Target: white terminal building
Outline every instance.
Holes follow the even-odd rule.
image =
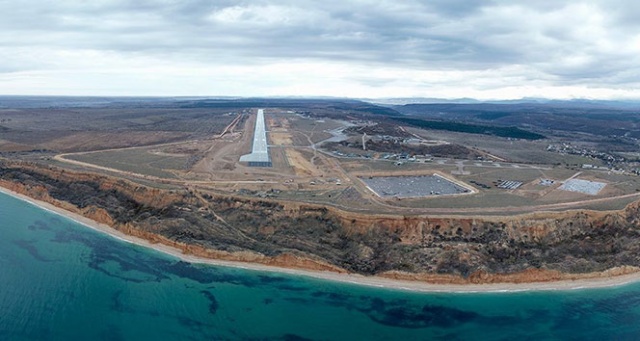
[[[264,109],[258,109],[253,140],[252,153],[241,156],[239,161],[248,163],[248,166],[255,167],[271,167],[272,163],[269,155],[268,146],[264,116]]]

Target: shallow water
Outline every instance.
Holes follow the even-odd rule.
[[[141,339],[214,340],[431,340],[435,339],[512,340],[569,339],[640,340],[640,287],[638,283],[612,288],[544,292],[428,294],[381,289],[275,273],[186,263],[168,255],[117,240],[30,204],[0,193],[0,340],[86,339],[119,340]]]

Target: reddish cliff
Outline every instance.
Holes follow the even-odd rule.
[[[178,248],[188,254],[217,259],[258,263],[283,267],[340,272],[354,272],[391,278],[455,284],[469,283],[526,282],[589,278],[625,274],[638,271],[640,250],[639,203],[630,204],[625,210],[612,212],[578,211],[533,214],[508,217],[450,217],[367,215],[310,204],[246,199],[150,188],[119,179],[37,166],[5,164],[0,170],[0,186],[81,214],[96,221],[107,224],[125,233]]]

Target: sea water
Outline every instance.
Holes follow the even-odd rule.
[[[420,293],[368,287],[276,273],[186,263],[168,255],[118,240],[18,199],[0,193],[0,340],[439,340],[534,340],[551,339],[640,340],[640,283],[617,287],[579,290],[499,293]]]

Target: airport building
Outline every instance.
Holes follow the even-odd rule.
[[[271,167],[272,163],[269,154],[264,115],[264,109],[258,109],[253,139],[252,152],[249,154],[244,155],[240,157],[240,162],[246,162],[251,167]]]

